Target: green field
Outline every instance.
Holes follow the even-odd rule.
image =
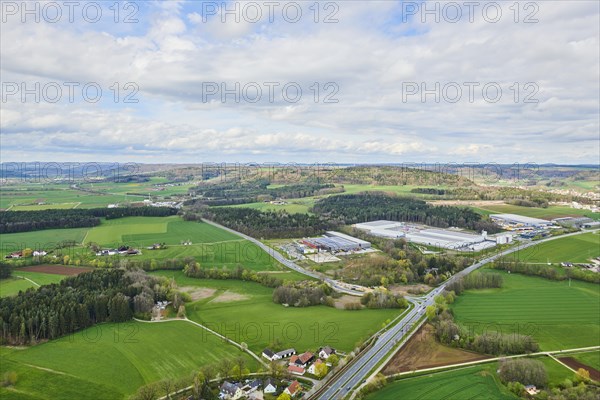
[[[148,196],[131,196],[123,194],[108,194],[90,193],[69,188],[57,188],[50,185],[46,185],[53,190],[44,189],[36,190],[13,190],[3,189],[0,194],[0,208],[19,207],[27,207],[21,209],[26,210],[49,208],[45,205],[37,206],[37,203],[43,202],[51,205],[55,208],[65,204],[70,205],[65,208],[71,208],[78,203],[82,203],[76,208],[90,208],[105,207],[109,204],[141,201]],[[10,208],[17,210],[22,208]]]
[[[75,208],[81,203],[57,203],[56,204],[52,203],[32,205],[21,205],[13,206],[9,209],[12,211],[33,211],[51,209],[70,209]]]
[[[561,383],[566,379],[572,379],[575,373],[562,364],[556,361],[552,358],[548,356],[544,357],[535,358],[543,363],[547,373],[548,377],[548,384],[550,387],[559,385]]]
[[[457,297],[452,307],[457,322],[476,333],[501,331],[506,334],[519,333],[533,336],[543,350],[557,350],[600,345],[600,285],[577,281],[553,281],[540,278],[502,272],[496,272],[502,274],[504,281],[503,289],[470,290]]]
[[[389,384],[382,389],[368,396],[368,400],[428,400],[432,399],[443,400],[459,400],[472,399],[499,400],[518,399],[518,397],[509,392],[507,388],[501,384],[496,373],[497,363],[458,369],[418,377],[399,380]]]
[[[212,296],[186,305],[188,318],[207,325],[237,341],[245,341],[251,350],[258,354],[277,337],[284,346],[294,347],[299,351],[317,348],[326,344],[343,351],[351,351],[358,341],[367,338],[381,328],[383,322],[398,315],[400,310],[373,310],[347,311],[324,306],[317,306],[301,308],[287,307],[273,303],[271,289],[252,282],[228,280],[202,280],[185,277],[182,272],[160,271],[152,274],[174,277],[179,286],[218,289]],[[219,295],[226,292],[243,295],[234,301],[224,302],[214,301]]]
[[[584,353],[580,353],[572,355],[572,357],[589,366],[595,369],[600,371],[600,350],[598,351],[588,352]]]
[[[600,213],[594,213],[588,210],[575,209],[565,206],[550,206],[546,208],[526,207],[511,205],[491,205],[487,206],[470,207],[482,214],[487,215],[497,213],[505,213],[516,214],[536,218],[546,219],[550,220],[555,218],[573,216],[573,217],[582,216],[586,216],[596,220],[600,220]]]
[[[565,262],[584,263],[589,262],[591,258],[600,257],[600,234],[591,232],[583,234],[547,241],[527,249],[522,252],[515,253],[515,257],[524,262],[537,263],[544,263],[548,262],[555,263]]]
[[[66,276],[57,274],[50,274],[26,271],[21,271],[17,269],[13,273],[13,277],[6,279],[0,280],[0,297],[12,296],[22,290],[23,291],[31,287],[38,287],[30,281],[22,278],[27,278],[33,281],[39,285],[45,285],[59,282]]]
[[[2,362],[0,366],[0,374],[10,371],[18,372],[18,381],[13,389],[0,388],[0,396],[4,399],[73,399],[77,398],[96,399],[122,399],[133,393],[142,385],[167,378],[179,378],[188,376],[203,365],[217,363],[223,358],[244,357],[251,370],[256,370],[257,362],[246,354],[200,328],[184,321],[176,321],[156,324],[133,322],[118,324],[102,324],[70,336],[21,350],[1,348]]]

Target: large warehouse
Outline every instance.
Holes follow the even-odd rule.
[[[355,224],[354,227],[367,232],[375,236],[390,238],[404,238],[409,241],[415,243],[449,249],[464,250],[480,250],[486,248],[496,246],[496,238],[488,238],[485,232],[480,235],[460,231],[453,229],[429,228],[430,227],[391,221],[380,220],[364,223]]]
[[[495,223],[507,229],[537,228],[547,227],[553,225],[551,221],[535,218],[529,217],[513,214],[493,214],[489,216]]]
[[[305,245],[315,249],[324,250],[332,252],[342,252],[364,250],[371,247],[371,243],[339,232],[332,231],[328,231],[322,237],[302,239],[302,243]]]

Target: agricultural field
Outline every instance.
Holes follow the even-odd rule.
[[[402,379],[389,384],[382,389],[368,396],[367,400],[395,400],[399,399],[408,400],[426,400],[433,399],[454,400],[475,399],[498,400],[519,399],[509,391],[500,381],[496,373],[497,362],[488,364],[435,373],[417,377]]]
[[[400,310],[377,310],[365,309],[357,311],[348,311],[325,306],[317,306],[301,308],[289,307],[273,303],[272,298],[273,290],[256,283],[230,280],[203,280],[185,277],[181,272],[159,271],[151,274],[173,277],[180,287],[185,287],[188,291],[205,293],[205,295],[186,305],[188,318],[208,326],[238,342],[245,341],[251,350],[258,354],[276,338],[280,340],[283,347],[294,347],[300,351],[317,348],[327,344],[337,349],[347,352],[353,349],[360,340],[368,338],[371,334],[380,329],[385,321],[399,315]]]
[[[573,379],[574,372],[562,364],[558,362],[552,358],[547,356],[535,358],[543,363],[547,373],[548,377],[548,385],[552,387],[552,386],[556,386],[563,382],[566,379]]]
[[[0,280],[0,297],[5,297],[14,295],[31,287],[37,287],[43,285],[59,282],[66,277],[66,275],[42,273],[38,272],[21,271],[17,269],[13,272],[13,276],[10,278]]]
[[[515,333],[530,335],[538,342],[542,350],[557,350],[600,345],[600,285],[578,281],[554,281],[541,278],[496,271],[504,277],[504,286],[499,289],[469,290],[457,297],[455,303],[451,306],[454,312],[456,321],[464,327],[471,329],[476,333],[501,331],[506,334]]]
[[[69,336],[27,348],[0,348],[1,359],[0,374],[15,370],[19,376],[16,385],[11,389],[0,388],[0,397],[7,399],[50,399],[54,400],[79,398],[102,399],[124,399],[146,384],[167,378],[180,378],[188,376],[204,365],[218,363],[221,359],[242,356],[251,370],[256,370],[258,362],[232,345],[224,343],[221,339],[188,322],[180,320],[171,322],[155,323],[131,322],[119,324],[101,324]]]
[[[594,213],[588,210],[576,209],[565,206],[550,206],[546,208],[526,207],[506,204],[508,205],[493,205],[470,207],[486,216],[487,215],[497,213],[508,213],[521,215],[529,217],[551,220],[552,219],[562,217],[570,217],[586,216],[596,220],[600,220],[600,213]]]
[[[66,241],[72,241],[76,243],[82,243],[83,240],[90,228],[73,228],[69,229],[52,229],[28,232],[11,233],[2,235],[0,253],[2,257],[8,253],[26,248],[37,249],[43,249],[47,250],[54,249],[58,243]]]
[[[589,262],[591,258],[600,257],[600,233],[589,233],[561,238],[541,243],[526,250],[515,254],[511,257],[518,257],[519,261],[530,263],[544,263],[548,262],[553,263],[567,262],[580,263],[585,263]]]
[[[600,350],[591,352],[581,353],[572,355],[572,357],[584,364],[585,364],[595,369],[600,371]]]
[[[385,375],[392,375],[396,373],[404,372],[455,364],[480,360],[484,359],[489,357],[480,354],[444,345],[436,340],[433,326],[425,323],[419,330],[394,356],[381,372]]]

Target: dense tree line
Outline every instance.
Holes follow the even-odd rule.
[[[295,307],[305,307],[323,304],[324,305],[333,305],[332,300],[328,298],[332,291],[330,287],[322,282],[301,281],[286,284],[278,287],[273,291],[273,302],[279,304],[286,304]]]
[[[198,264],[194,262],[186,265],[184,269],[185,276],[203,279],[239,280],[255,282],[267,287],[275,288],[281,286],[284,282],[280,279],[268,274],[260,274],[256,272],[239,266],[234,269],[225,269],[203,268]]]
[[[200,218],[205,218],[246,234],[253,237],[269,239],[274,238],[292,238],[312,236],[320,234],[334,226],[324,219],[314,215],[302,214],[290,214],[282,210],[275,212],[262,212],[254,209],[246,208],[204,208],[196,212],[188,211],[182,217],[187,220],[197,220]]]
[[[484,220],[482,216],[469,208],[449,206],[433,206],[421,200],[384,194],[377,192],[366,192],[368,193],[331,196],[318,201],[313,208],[313,212],[330,218],[340,224],[352,224],[380,219],[418,223],[445,228],[452,226],[466,228],[478,231],[485,230],[492,234],[501,230],[495,224],[488,220]]]
[[[0,234],[33,231],[47,229],[54,229],[88,227],[96,226],[100,224],[100,218],[112,219],[133,216],[146,216],[159,217],[173,215],[177,213],[177,209],[166,207],[121,207],[115,208],[75,209],[54,209],[30,211],[14,211],[0,212]]]
[[[190,190],[191,193],[202,198],[187,201],[185,205],[191,205],[199,203],[214,206],[230,205],[272,200],[279,198],[300,198],[343,191],[343,188],[337,188],[332,184],[323,184],[312,182],[306,182],[278,187],[272,188],[267,187],[272,183],[267,179],[258,179],[247,181],[229,181],[217,184],[203,184]]]
[[[164,299],[166,295],[159,290],[158,279],[149,276],[139,270],[129,271],[118,269],[98,270],[67,278],[57,284],[45,285],[35,289],[31,288],[12,297],[0,298],[0,327],[2,344],[20,344],[33,343],[45,339],[52,339],[81,330],[100,322],[120,322],[130,320],[135,312],[146,313],[150,311],[155,301]]]
[[[594,272],[581,269],[577,267],[564,268],[565,273],[561,274],[557,268],[557,267],[540,264],[530,264],[513,259],[509,257],[504,257],[492,263],[492,268],[519,273],[531,276],[537,276],[552,280],[565,280],[569,278],[594,283],[600,283],[600,274]]]
[[[374,309],[391,308],[406,308],[408,304],[407,300],[403,296],[391,293],[392,292],[385,290],[378,289],[364,294],[361,299],[361,303],[368,308]]]
[[[5,279],[9,278],[12,274],[13,266],[9,263],[3,262],[5,261],[0,261],[0,279]]]
[[[504,383],[515,382],[519,382],[525,385],[534,385],[538,387],[545,387],[548,382],[548,378],[546,370],[543,363],[538,360],[523,358],[517,358],[515,359],[501,360],[499,368],[499,377]]]
[[[503,281],[503,277],[497,273],[482,273],[478,271],[475,271],[457,280],[455,280],[449,284],[446,289],[449,291],[453,291],[456,295],[460,295],[464,290],[473,289],[494,288],[498,288],[502,287]]]

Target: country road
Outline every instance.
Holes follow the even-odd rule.
[[[293,261],[287,259],[277,251],[271,248],[260,241],[254,238],[209,220],[203,219],[204,222],[239,236],[257,245],[276,260],[285,266],[295,271],[313,278],[324,281],[326,283],[337,291],[356,296],[362,296],[364,292],[345,288],[339,284],[339,282],[328,277],[322,274],[307,270],[294,263]]]

